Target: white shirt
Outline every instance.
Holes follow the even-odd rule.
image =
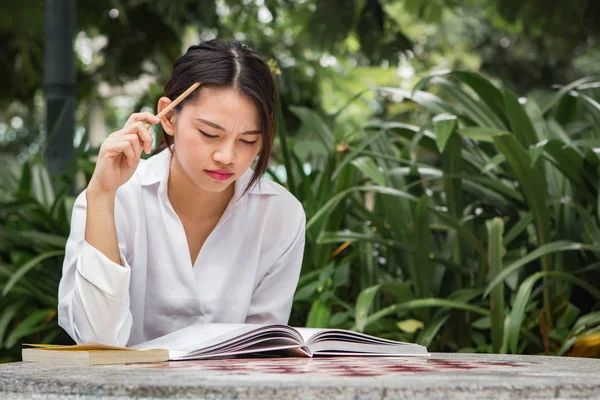
[[[171,152],[167,149],[141,163],[131,179],[117,190],[115,205],[115,221],[122,266],[113,262],[85,241],[86,207],[85,191],[80,194],[75,202],[59,291],[58,322],[77,343],[92,341],[122,346],[138,344],[199,322],[246,323],[287,323],[301,267],[305,240],[305,214],[300,202],[283,187],[267,179],[261,179],[256,186],[243,195],[243,190],[253,171],[249,169],[235,183],[235,194],[217,225],[207,238],[193,267],[183,226],[168,199],[167,190]]]

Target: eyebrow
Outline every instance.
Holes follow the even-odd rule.
[[[219,125],[213,122],[201,118],[197,118],[195,119],[206,124],[216,129],[220,130],[225,131],[225,129]],[[262,130],[250,130],[240,133],[240,135],[251,135],[262,134]]]

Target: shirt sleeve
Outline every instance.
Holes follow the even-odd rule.
[[[305,214],[302,209],[292,235],[282,242],[278,258],[253,292],[245,323],[266,324],[287,324],[290,316],[294,294],[300,274],[302,264],[305,242]]]
[[[115,222],[117,226],[120,258],[123,265],[116,264],[98,250],[85,241],[85,230],[87,211],[86,191],[83,191],[76,200],[73,209],[71,223],[71,231],[66,245],[62,276],[59,286],[58,323],[71,337],[77,344],[91,341],[124,347],[128,341],[132,324],[132,316],[130,310],[129,286],[131,269],[124,254],[127,254],[127,234],[135,228],[131,216],[128,218],[119,199],[115,200]]]

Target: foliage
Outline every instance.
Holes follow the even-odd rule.
[[[80,147],[68,174],[51,178],[40,158],[32,159],[22,166],[14,158],[7,155],[0,155],[0,251],[0,362],[20,359],[20,350],[22,342],[47,343],[54,342],[69,343],[70,339],[57,324],[56,314],[58,285],[62,272],[62,263],[66,243],[70,228],[70,218],[75,197],[72,192],[77,171],[89,171],[93,165]]]
[[[378,91],[392,103],[384,115],[367,123],[363,135],[351,143],[329,142],[328,151],[313,155],[310,173],[302,173],[293,151],[288,149],[289,169],[294,176],[289,188],[304,202],[308,215],[308,237],[307,262],[296,297],[296,323],[306,322],[309,326],[332,326],[362,330],[385,337],[422,343],[434,351],[465,351],[564,354],[584,335],[597,331],[600,290],[590,282],[600,282],[600,237],[598,204],[599,160],[595,151],[600,135],[600,106],[594,80],[588,77],[558,90],[546,104],[538,104],[531,98],[518,99],[510,90],[497,88],[480,75],[461,70],[423,78],[412,91],[386,87]],[[303,122],[318,137],[331,137],[336,118],[304,114]],[[316,203],[325,177],[330,177],[325,201]],[[405,119],[425,121],[421,126],[408,124]],[[343,244],[338,248],[321,249],[329,243]],[[334,148],[337,164],[331,166]]]
[[[303,1],[279,0],[250,1],[242,0],[195,1],[130,0],[99,1],[81,0],[76,2],[76,25],[78,124],[83,130],[90,114],[87,102],[95,98],[106,101],[107,111],[111,111],[111,97],[99,89],[99,84],[119,86],[138,78],[151,76],[155,81],[137,105],[153,108],[176,57],[192,42],[217,37],[241,40],[249,43],[268,59],[276,60],[280,71],[280,88],[285,119],[294,134],[298,120],[288,110],[290,105],[300,105],[314,109],[334,110],[328,104],[334,99],[347,100],[349,87],[362,85],[360,90],[373,87],[372,82],[383,76],[393,76],[385,85],[395,85],[400,78],[410,85],[416,71],[425,72],[441,68],[479,70],[499,79],[507,86],[522,93],[575,79],[598,70],[600,55],[595,45],[599,39],[596,24],[598,10],[594,0],[583,0],[565,5],[544,6],[539,0],[518,1],[512,0],[470,0],[463,2],[448,0],[310,0]],[[5,78],[0,84],[0,146],[6,152],[37,153],[41,139],[32,136],[44,130],[41,122],[42,106],[44,33],[43,28],[44,1],[29,2],[26,7],[14,2],[3,2],[0,6],[0,73]],[[107,132],[121,126],[123,121],[107,116]],[[8,122],[16,115],[26,122],[19,129]],[[116,113],[124,107],[113,105]]]

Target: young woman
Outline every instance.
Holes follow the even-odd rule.
[[[202,85],[160,120],[150,113],[133,113],[123,128],[111,134],[102,144],[94,173],[87,188],[76,200],[60,285],[58,312],[59,323],[77,343],[93,341],[116,345],[135,345],[199,322],[248,323],[287,323],[302,263],[305,235],[305,214],[300,203],[280,185],[261,177],[267,167],[273,142],[276,119],[275,85],[269,67],[260,57],[247,47],[236,42],[213,40],[192,47],[176,62],[158,107],[159,113],[196,81]],[[140,160],[142,150],[149,154],[153,139],[145,124],[161,122],[165,140],[148,160]],[[249,167],[258,155],[254,171]]]

